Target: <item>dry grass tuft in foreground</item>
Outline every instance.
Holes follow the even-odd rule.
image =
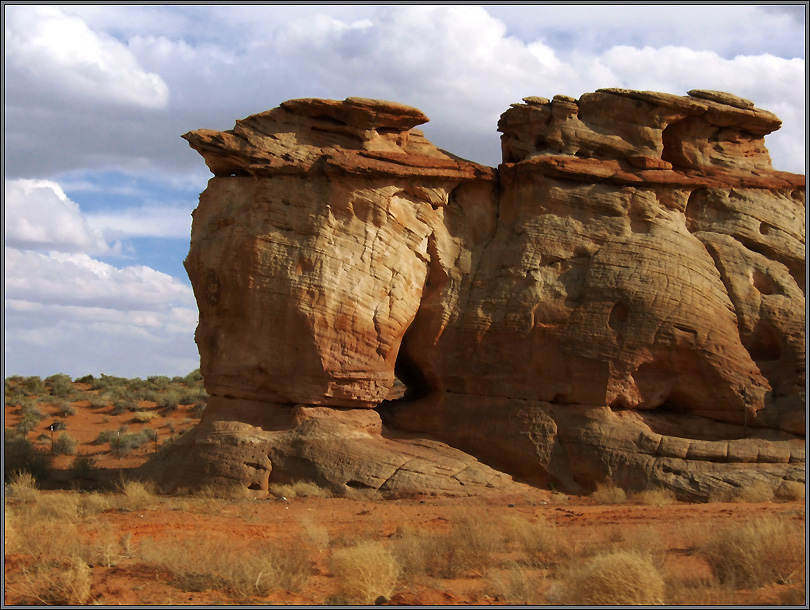
[[[188,540],[170,542],[145,540],[139,546],[136,556],[141,562],[172,574],[178,586],[187,591],[222,590],[233,596],[242,598],[257,595],[266,595],[275,589],[280,588],[291,591],[300,591],[313,573],[308,547],[299,543],[283,546],[256,543],[247,550],[234,550],[227,540],[215,539],[206,541]]]
[[[715,532],[700,548],[701,553],[706,559],[715,575],[721,583],[737,588],[756,588],[775,583],[787,583],[805,572],[805,529],[803,523],[798,523],[786,517],[769,517],[752,521],[742,526],[725,527]]]
[[[664,579],[649,557],[635,551],[619,551],[595,556],[580,565],[570,566],[557,587],[548,596],[556,603],[583,605],[643,605],[662,604],[664,596]]]
[[[331,559],[331,568],[335,577],[339,579],[341,592],[349,602],[364,604],[374,603],[377,598],[390,596],[400,575],[400,566],[394,554],[381,543],[377,541],[364,540],[350,547],[334,550]]]
[[[90,597],[91,583],[91,570],[87,563],[79,557],[71,557],[66,560],[37,563],[25,572],[25,590],[28,596],[44,604],[72,606],[85,604]]]
[[[627,498],[625,490],[610,483],[606,484],[598,484],[596,490],[590,495],[598,504],[622,504],[626,502]]]

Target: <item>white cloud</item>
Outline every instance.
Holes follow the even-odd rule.
[[[804,147],[806,128],[806,93],[803,85],[805,76],[805,60],[796,58],[786,59],[767,54],[755,56],[740,55],[726,60],[713,51],[698,51],[682,47],[644,48],[617,46],[606,53],[598,60],[617,77],[619,86],[682,94],[691,89],[711,89],[727,91],[751,100],[760,108],[773,112],[783,120],[783,128],[766,138],[775,168],[803,173],[805,160]]]
[[[47,376],[60,371],[73,377],[103,373],[129,377],[155,375],[183,375],[199,366],[199,358],[193,338],[193,331],[196,324],[196,312],[185,308],[172,308],[159,317],[152,312],[123,312],[101,308],[90,308],[5,300],[4,377],[15,374]]]
[[[132,52],[118,40],[102,32],[93,32],[81,18],[67,15],[56,6],[17,6],[5,6],[5,55],[6,67],[18,70],[28,83],[57,99],[64,95],[83,100],[94,100],[153,108],[165,108],[169,97],[169,89],[159,75],[142,70]]]
[[[34,252],[5,247],[5,374],[32,374],[47,375],[59,371],[75,376],[88,373],[133,374],[179,374],[198,368],[199,362],[193,337],[197,319],[196,304],[190,287],[172,277],[144,266],[114,267],[81,253]]]
[[[109,245],[102,232],[89,226],[82,214],[78,205],[67,197],[59,184],[54,181],[18,179],[5,182],[5,221],[4,232],[6,244],[17,247],[69,251],[80,251],[96,254],[111,254],[120,250],[120,245]]]
[[[111,209],[86,214],[86,219],[89,226],[102,232],[106,235],[121,238],[136,237],[189,238],[191,229],[191,209],[184,207],[172,206],[146,205],[138,207],[119,210]]]
[[[193,309],[195,304],[190,287],[168,275],[145,266],[132,266],[118,268],[81,253],[23,251],[5,247],[5,299],[45,304],[95,306],[122,311],[163,311],[171,304],[178,304]]]

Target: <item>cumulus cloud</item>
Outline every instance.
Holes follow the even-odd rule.
[[[135,370],[151,374],[180,374],[197,368],[199,363],[193,339],[197,310],[191,289],[177,279],[144,266],[115,267],[81,253],[23,251],[5,247],[5,374],[49,374],[59,371],[75,376],[92,372],[133,375]]]
[[[158,75],[173,91],[162,113],[108,109],[102,122],[95,113],[74,106],[67,122],[57,100],[7,106],[7,144],[13,152],[6,164],[12,175],[74,170],[84,167],[187,173],[199,169],[199,159],[178,137],[185,131],[199,128],[230,129],[235,119],[274,107],[286,99],[301,97],[378,97],[417,106],[432,119],[425,131],[439,146],[486,164],[497,164],[500,147],[495,127],[499,114],[526,95],[576,95],[602,87],[655,88],[681,94],[694,87],[722,89],[751,98],[762,107],[772,107],[777,91],[788,91],[778,102],[795,107],[783,129],[804,136],[803,86],[803,28],[789,16],[752,7],[633,7],[634,20],[627,20],[627,7],[590,7],[588,11],[547,5],[504,7],[488,6],[114,7],[101,12],[87,7],[64,8],[63,19],[82,21],[98,40],[109,39],[125,48],[143,72]],[[14,93],[21,83],[7,80],[7,97],[29,99],[28,92]],[[784,62],[796,62],[801,78],[792,81],[783,71]],[[683,55],[678,49],[693,50],[695,61]],[[790,167],[802,172],[802,157]],[[795,76],[797,68],[789,64],[786,71]],[[706,76],[699,86],[691,76]],[[705,65],[699,60],[702,52],[710,59]],[[29,59],[29,72],[38,69]],[[149,14],[160,17],[147,24]],[[790,137],[778,134],[772,142]],[[795,115],[801,124],[788,121]]]
[[[84,215],[77,204],[69,199],[57,182],[20,179],[5,182],[4,320],[5,368],[8,374],[51,374],[60,370],[73,376],[95,372],[131,375],[134,370],[179,374],[195,369],[199,364],[193,337],[198,311],[188,283],[140,264],[120,268],[93,257],[120,253],[120,242],[111,248],[107,239],[115,232],[120,237],[169,235],[182,232],[187,240],[189,232],[189,210],[182,215],[177,208],[150,207],[95,217]],[[134,226],[125,227],[128,218]]]
[[[179,136],[197,128],[230,129],[235,120],[299,97],[375,97],[417,106],[431,118],[424,131],[437,146],[492,166],[500,162],[498,115],[525,96],[579,95],[605,86],[660,90],[682,95],[694,88],[725,90],[749,99],[783,119],[784,128],[766,139],[776,168],[804,173],[806,116],[803,6],[801,13],[751,6],[591,6],[587,10],[559,5],[417,6],[330,5],[260,6],[5,6],[5,136],[7,287],[6,357],[35,364],[37,352],[24,348],[51,338],[66,349],[74,341],[91,361],[94,348],[105,355],[101,363],[125,362],[126,355],[113,350],[124,342],[133,362],[170,353],[176,364],[195,360],[191,334],[196,311],[187,283],[143,266],[113,267],[96,258],[117,253],[117,241],[148,237],[188,239],[191,208],[208,175],[200,158]],[[156,196],[157,187],[135,192],[145,183],[120,181],[114,186],[100,176],[110,170],[178,188],[164,198]],[[59,187],[61,176],[74,180],[68,192],[79,202],[93,196],[93,211],[84,213]],[[176,354],[171,345],[186,345]]]
[[[81,18],[67,15],[57,6],[25,6],[5,6],[5,53],[6,69],[17,70],[16,76],[24,78],[33,91],[42,91],[56,98],[63,96],[89,101],[99,100],[121,104],[157,108],[165,107],[169,97],[169,88],[159,75],[142,70],[132,52],[118,40],[102,32],[93,32]]]
[[[194,300],[190,288],[173,277],[150,268],[138,265],[118,268],[81,253],[23,251],[5,247],[5,295],[7,299],[40,303],[56,303],[62,305],[74,305],[97,306],[123,311],[136,310],[162,310],[171,303],[178,303],[194,308]]]
[[[120,244],[110,245],[101,231],[90,226],[82,214],[78,205],[67,197],[58,183],[52,181],[19,179],[5,182],[5,227],[4,232],[6,245],[24,248],[87,252],[93,254],[110,254],[120,251]]]

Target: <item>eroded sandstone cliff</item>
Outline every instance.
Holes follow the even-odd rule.
[[[529,98],[505,111],[499,123],[504,163],[496,170],[458,158],[431,145],[415,127],[428,119],[414,108],[373,100],[296,100],[238,122],[229,132],[201,130],[184,135],[214,174],[195,211],[187,267],[201,312],[196,338],[210,402],[199,428],[169,455],[176,470],[160,478],[193,484],[222,478],[265,490],[270,482],[309,479],[338,490],[348,486],[389,493],[468,493],[517,480],[582,492],[607,479],[629,488],[664,485],[689,498],[760,481],[775,487],[785,480],[804,480],[805,380],[805,179],[772,169],[763,137],[780,126],[780,119],[742,99],[722,92],[692,91],[687,97],[607,88],[581,97]]]

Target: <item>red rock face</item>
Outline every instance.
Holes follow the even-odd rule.
[[[262,489],[274,480],[311,478],[334,487],[361,487],[396,494],[427,488],[453,494],[452,461],[467,451],[465,492],[506,482],[490,466],[526,481],[583,491],[608,478],[625,487],[668,486],[685,496],[700,497],[753,481],[804,480],[805,376],[805,291],[804,177],[773,170],[762,137],[779,127],[780,119],[733,94],[694,90],[687,96],[610,89],[575,98],[529,98],[505,111],[500,120],[504,163],[496,170],[458,159],[432,146],[414,127],[427,119],[416,109],[374,100],[296,100],[239,122],[231,132],[196,131],[184,136],[215,173],[195,212],[187,267],[201,311],[197,338],[207,390],[215,397],[193,442],[177,450],[188,473],[202,460],[210,476],[238,480]],[[327,417],[330,408],[366,410],[339,420]],[[416,458],[404,441],[422,443],[418,469],[407,468]],[[314,406],[305,419],[281,414]]]

